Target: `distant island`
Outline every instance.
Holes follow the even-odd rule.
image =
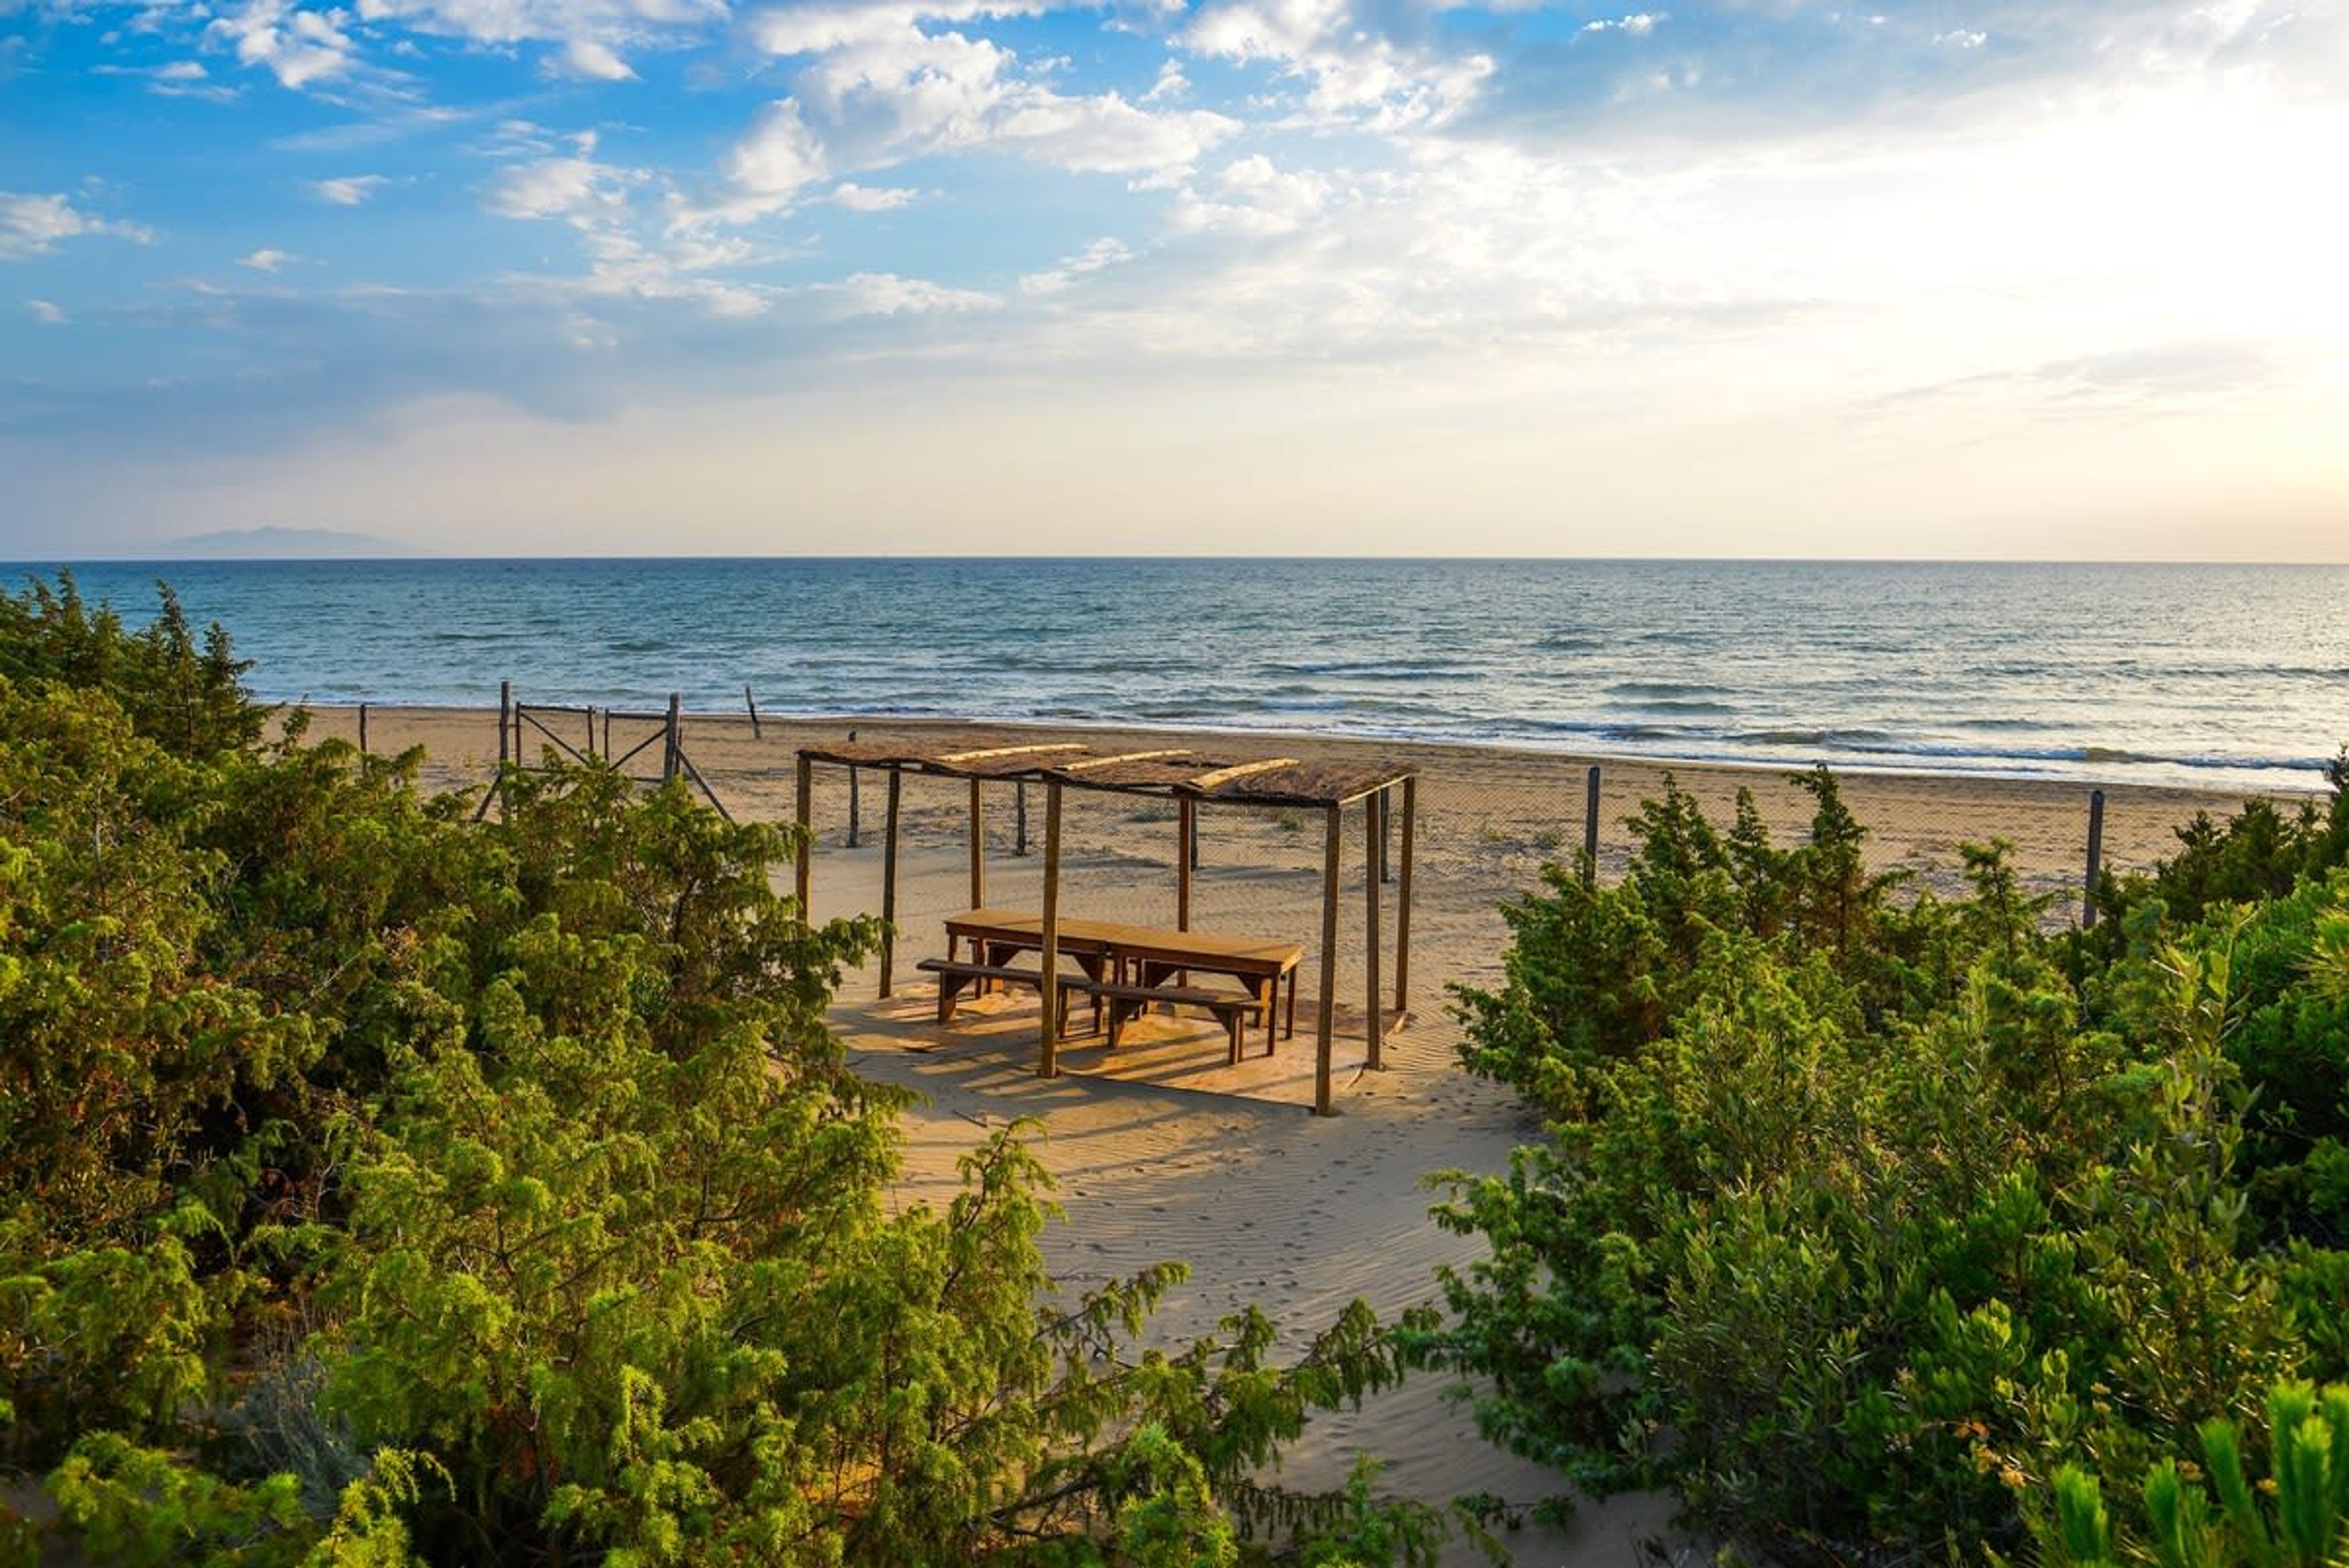
[[[322,528],[266,525],[245,529],[221,530],[183,536],[170,542],[166,552],[173,558],[245,560],[305,558],[410,557],[423,553],[409,546],[367,533]]]

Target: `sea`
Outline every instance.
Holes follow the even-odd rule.
[[[763,714],[935,717],[1412,738],[1651,758],[2056,778],[2282,791],[2324,788],[2323,765],[2349,738],[2349,567],[1540,560],[696,559],[91,562],[73,567],[83,592],[143,621],[168,579],[194,619],[225,624],[261,697],[292,703],[494,706],[502,679],[530,701],[650,708],[680,693],[688,710],[741,711],[747,685]]]

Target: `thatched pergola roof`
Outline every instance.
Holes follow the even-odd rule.
[[[1250,758],[1180,748],[1123,752],[1098,752],[1081,742],[944,748],[854,741],[801,748],[800,756],[815,762],[965,779],[1054,781],[1075,788],[1276,808],[1309,809],[1348,805],[1400,782],[1415,771],[1399,764],[1349,762],[1275,755]]]
[[[1178,928],[1189,930],[1195,814],[1202,804],[1322,811],[1326,817],[1320,986],[1317,1038],[1316,1110],[1329,1115],[1342,815],[1348,806],[1362,804],[1367,864],[1365,989],[1369,1065],[1381,1067],[1379,875],[1390,793],[1401,792],[1402,813],[1394,967],[1394,1008],[1406,1007],[1417,771],[1406,765],[1270,755],[1249,758],[1184,748],[1100,752],[1077,741],[925,746],[853,740],[802,748],[798,754],[798,820],[802,830],[796,888],[802,909],[807,905],[812,770],[820,763],[888,774],[880,994],[891,994],[900,788],[905,774],[967,780],[969,787],[971,901],[975,910],[987,903],[982,786],[990,783],[1040,783],[1047,791],[1043,913],[1043,1026],[1039,1072],[1057,1074],[1059,992],[1055,987],[1062,793],[1071,789],[1171,799],[1178,804]]]

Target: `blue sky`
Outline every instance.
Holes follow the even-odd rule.
[[[2337,190],[2349,133],[2349,5],[2230,1],[1842,6],[1766,0],[1648,9],[1415,0],[359,0],[0,4],[0,555],[140,555],[188,533],[268,525],[349,529],[453,552],[1348,552],[2349,559],[2349,222]]]

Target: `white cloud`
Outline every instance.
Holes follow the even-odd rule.
[[[37,321],[47,325],[66,325],[69,319],[67,312],[53,302],[40,298],[31,298],[26,301],[27,308]]]
[[[1072,256],[1063,258],[1054,269],[1023,275],[1019,281],[1021,292],[1032,295],[1055,294],[1066,290],[1077,278],[1098,273],[1133,259],[1133,253],[1123,242],[1105,236],[1091,242],[1085,249]]]
[[[667,47],[698,39],[725,24],[730,12],[726,0],[357,0],[359,17],[371,23],[394,23],[426,35],[453,38],[495,49],[523,44],[554,45],[557,51],[543,63],[548,70],[591,80],[626,80],[636,75],[625,57],[634,49]]]
[[[265,247],[255,250],[239,260],[238,265],[250,269],[270,273],[276,273],[290,262],[297,259],[288,253],[277,249]]]
[[[787,197],[827,176],[828,169],[823,148],[805,122],[798,103],[787,98],[770,105],[758,116],[750,133],[730,150],[725,170],[737,184],[758,195]]]
[[[230,48],[243,65],[265,67],[285,88],[297,89],[347,75],[358,62],[354,41],[346,30],[351,16],[347,11],[301,8],[285,0],[245,0],[213,17],[204,31],[208,42]]]
[[[322,179],[309,182],[310,191],[320,200],[333,205],[357,206],[366,202],[388,181],[387,177],[373,173]]]
[[[1988,34],[1981,30],[1961,28],[1944,31],[1935,35],[1932,41],[1937,45],[1951,45],[1968,49],[1982,47],[1988,40]]]
[[[1331,198],[1333,181],[1318,172],[1281,172],[1268,157],[1258,154],[1235,160],[1216,177],[1212,197],[1186,188],[1169,215],[1170,226],[1178,232],[1220,232],[1267,236],[1294,232],[1320,215]]]
[[[843,181],[831,191],[826,199],[834,204],[857,212],[876,212],[899,209],[911,204],[917,197],[917,191],[910,188],[894,187],[868,187],[851,181]]]
[[[0,191],[0,260],[16,260],[44,253],[61,241],[85,236],[108,236],[129,239],[142,244],[153,242],[153,231],[139,223],[92,216],[77,209],[67,196],[58,193],[31,194]]]
[[[955,31],[925,31],[919,24],[935,7],[885,4],[821,5],[767,12],[753,31],[771,52],[812,57],[793,77],[792,96],[768,105],[729,156],[724,169],[744,198],[698,211],[696,222],[738,222],[790,204],[808,187],[844,173],[888,168],[916,158],[988,150],[1007,152],[1068,171],[1124,174],[1150,183],[1171,181],[1241,128],[1237,120],[1205,111],[1155,111],[1112,91],[1095,95],[1063,94],[1045,79],[1050,61],[1025,69],[1016,55],[989,39]]]
[[[835,314],[845,316],[919,315],[990,310],[1001,303],[991,295],[892,273],[859,273],[835,283],[810,285],[803,293],[831,304]]]
[[[562,59],[568,74],[584,79],[611,81],[635,79],[636,73],[612,48],[594,39],[574,38],[565,46]]]
[[[161,97],[223,102],[234,99],[241,90],[233,86],[212,82],[205,67],[199,61],[184,59],[156,66],[126,66],[102,62],[89,67],[93,75],[141,78],[147,83],[146,91]],[[0,5],[0,14],[5,14],[5,5]]]
[[[1197,53],[1245,65],[1265,63],[1308,85],[1299,121],[1318,125],[1354,124],[1381,133],[1447,124],[1469,105],[1495,67],[1491,57],[1479,53],[1454,56],[1399,40],[1350,9],[1347,0],[1218,0],[1197,12],[1179,40]]]
[[[1626,15],[1615,19],[1595,19],[1585,24],[1579,31],[1584,34],[1599,34],[1616,30],[1634,36],[1645,36],[1652,33],[1658,25],[1669,19],[1669,14],[1644,12]]]
[[[501,216],[518,219],[558,218],[580,226],[609,222],[626,213],[628,186],[641,179],[640,174],[583,158],[547,158],[502,169],[484,190],[483,209]]]
[[[1146,103],[1164,101],[1180,101],[1190,97],[1192,86],[1176,59],[1170,57],[1163,62],[1158,75],[1151,88],[1143,93],[1140,101]]]

